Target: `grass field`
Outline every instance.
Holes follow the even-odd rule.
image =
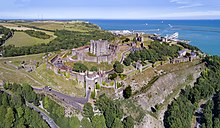
[[[35,60],[39,62],[42,62],[42,58],[43,54],[36,54],[38,55],[22,56],[18,57],[2,58],[0,60],[0,80],[9,81],[9,82],[24,83],[28,83],[34,86],[42,86],[46,83],[42,83],[37,82],[40,80],[34,78],[28,73],[23,70],[18,70],[14,67],[5,63],[6,62],[11,62],[11,64],[18,63],[24,61]]]
[[[98,64],[94,62],[89,62],[81,61],[79,62],[85,65],[90,69],[92,69],[90,68],[94,66],[103,71],[107,71],[112,69],[113,68],[113,64],[103,63]],[[65,64],[71,67],[73,67],[74,63],[72,62],[66,62]]]
[[[77,81],[72,80],[68,80],[64,77],[56,74],[51,70],[50,69],[46,69],[46,64],[42,64],[36,71],[32,72],[32,76],[33,75],[39,78],[42,82],[47,83],[47,85],[55,89],[65,93],[68,94],[77,96],[81,96],[83,97],[85,93],[85,90],[83,85],[79,85],[77,82]]]
[[[39,44],[43,43],[47,44],[48,43],[55,38],[53,37],[52,37],[49,39],[43,40],[45,39],[40,39],[33,37],[32,37],[27,34],[23,32],[15,32],[13,37],[7,40],[5,44],[3,45],[15,45],[17,47],[26,46],[30,46]]]
[[[60,22],[50,21],[47,21],[43,22],[30,22],[18,23],[14,23],[18,25],[29,26],[34,26],[38,28],[41,28],[49,30],[65,30],[76,31],[85,32],[93,30],[95,30],[98,28],[92,28],[84,25],[80,22]]]
[[[51,70],[47,70],[46,68],[46,64],[44,62],[42,58],[44,54],[37,54],[35,55],[22,56],[16,57],[0,58],[0,81],[2,80],[4,81],[20,83],[27,83],[32,85],[33,86],[42,87],[47,86],[51,86],[53,89],[58,90],[63,93],[64,93],[76,96],[82,96],[82,98],[85,94],[85,90],[83,86],[84,85],[78,85],[78,83],[77,82],[72,80],[68,80],[64,77],[57,75]],[[21,62],[24,61],[29,61],[31,60],[35,60],[38,62],[43,63],[41,66],[34,71],[30,73],[22,69],[18,70],[14,67],[6,63],[10,63],[16,66]]]

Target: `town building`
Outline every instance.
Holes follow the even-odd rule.
[[[187,51],[185,50],[186,49],[182,50],[178,52],[180,58],[181,57],[182,57],[186,55]]]

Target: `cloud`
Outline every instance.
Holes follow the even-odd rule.
[[[158,16],[161,18],[176,19],[176,18],[179,19],[179,18],[182,19],[199,19],[197,18],[206,19],[219,19],[220,17],[220,11],[195,11],[193,12],[181,12],[171,13],[165,14]]]
[[[170,0],[170,3],[183,4],[188,4],[189,2],[181,0]]]
[[[181,9],[184,8],[189,8],[203,6],[203,4],[199,3],[195,3],[197,4],[190,4],[177,7]]]
[[[168,2],[173,3],[179,6],[177,7],[180,9],[186,8],[190,8],[202,6],[204,5],[202,4],[201,3],[196,1],[182,0],[171,0]]]

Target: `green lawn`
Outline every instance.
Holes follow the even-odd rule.
[[[102,62],[103,63],[98,64],[94,62],[89,62],[81,61],[79,62],[85,65],[90,69],[92,69],[90,68],[94,66],[103,71],[107,71],[112,69],[113,67],[113,63],[111,64],[106,63]],[[73,67],[74,63],[72,62],[66,62],[65,64],[71,67]]]
[[[47,83],[47,85],[51,87],[64,93],[77,96],[81,96],[83,97],[85,93],[85,90],[83,85],[79,85],[76,80],[68,80],[64,77],[56,74],[51,70],[50,69],[46,69],[46,64],[42,64],[37,70],[31,73],[34,76],[39,78],[42,82]]]
[[[86,26],[80,22],[60,22],[49,21],[45,22],[30,22],[16,23],[14,23],[18,25],[29,26],[34,26],[38,28],[41,28],[49,30],[68,30],[72,31],[87,32],[91,30],[97,30],[97,28],[93,28]]]
[[[52,70],[46,69],[46,65],[43,60],[42,58],[44,54],[37,54],[35,55],[31,55],[15,57],[0,58],[0,81],[2,80],[10,82],[21,83],[27,83],[34,86],[42,87],[47,86],[51,86],[53,89],[58,90],[63,93],[64,93],[76,96],[81,96],[83,97],[85,93],[85,90],[83,85],[79,85],[76,81],[72,80],[67,80],[66,78],[55,74]],[[34,60],[38,62],[43,63],[40,67],[36,69],[36,71],[30,73],[25,71],[22,69],[18,70],[12,66],[7,64],[5,64],[5,62],[9,63],[9,62],[14,65],[19,66],[22,61],[30,61],[30,60],[34,61]]]
[[[6,41],[7,42],[3,45],[15,45],[17,47],[26,46],[30,46],[39,44],[43,43],[47,44],[48,43],[53,39],[55,38],[53,37],[52,37],[49,39],[43,40],[45,39],[40,39],[33,37],[32,37],[27,34],[23,32],[15,32],[13,37]]]

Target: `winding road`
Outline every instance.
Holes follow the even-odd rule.
[[[36,91],[42,91],[46,93],[51,94],[60,100],[71,106],[80,111],[84,111],[83,110],[82,104],[83,105],[88,102],[89,98],[90,98],[91,90],[89,90],[86,92],[86,96],[85,98],[83,97],[76,97],[67,95],[51,89],[51,88],[47,86],[44,88],[32,88]]]

